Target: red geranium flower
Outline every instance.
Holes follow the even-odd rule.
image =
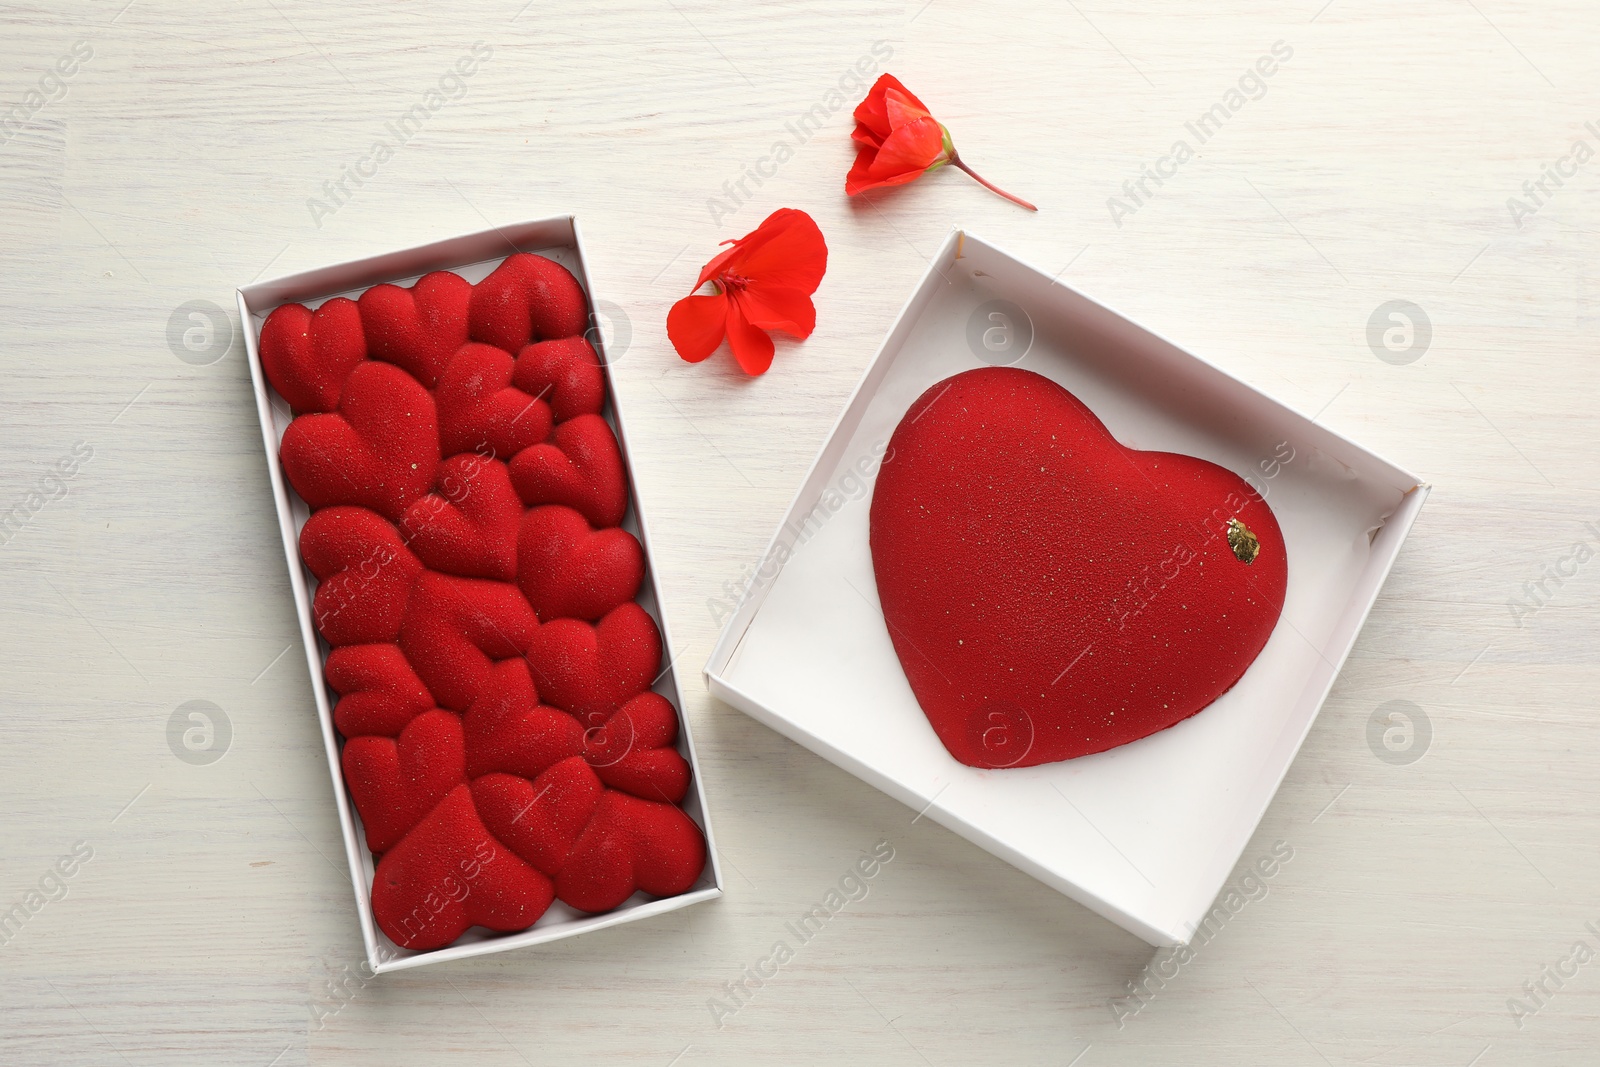
[[[856,160],[846,179],[846,194],[854,196],[868,189],[909,183],[924,174],[950,163],[997,194],[1032,211],[1037,207],[995,186],[974,172],[960,159],[947,128],[933,118],[927,107],[892,75],[883,74],[853,112],[857,123],[851,138],[858,143]]]
[[[723,242],[732,246],[704,266],[694,288],[712,283],[713,294],[688,296],[675,303],[667,315],[667,333],[679,355],[688,362],[700,362],[710,356],[726,337],[740,367],[751,376],[764,373],[773,361],[774,343],[765,331],[777,329],[803,340],[815,327],[815,309],[811,299],[826,270],[827,250],[822,233],[812,218],[803,211],[786,208],[776,211],[745,237]]]

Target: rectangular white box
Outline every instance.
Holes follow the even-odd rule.
[[[671,911],[722,895],[722,880],[692,737],[674,670],[673,642],[660,606],[647,525],[630,477],[630,508],[622,526],[637,536],[645,551],[647,570],[638,601],[655,619],[661,631],[666,668],[654,688],[673,702],[681,721],[677,748],[690,764],[693,786],[682,807],[706,835],[708,863],[698,882],[683,895],[651,901],[638,894],[612,912],[588,916],[556,901],[534,927],[520,933],[498,934],[474,927],[452,946],[422,953],[395,946],[375,925],[369,896],[376,869],[340,770],[340,739],[332,721],[332,704],[322,671],[327,649],[314,629],[311,607],[317,581],[298,556],[298,536],[310,513],[307,504],[288,486],[279,461],[279,442],[292,417],[287,405],[265,379],[258,352],[259,329],[267,314],[282,303],[299,302],[314,307],[333,296],[357,297],[364,289],[385,282],[406,286],[433,270],[451,270],[475,284],[513,252],[536,252],[560,263],[573,273],[588,296],[594,322],[595,294],[586,269],[578,225],[572,216],[556,216],[468,234],[425,245],[247,285],[236,293],[288,566],[355,891],[358,914],[369,963],[379,973],[533,945]],[[609,401],[603,413],[615,431],[626,464],[631,456],[626,428],[599,328],[591,336],[606,368]]]
[[[901,313],[825,444],[705,666],[708,687],[718,697],[1158,947],[1189,943],[1257,826],[1352,647],[1429,489],[1418,479],[1044,273],[959,230],[952,232]],[[1274,635],[1239,683],[1205,710],[1165,731],[1103,753],[1038,767],[992,770],[963,766],[945,751],[919,707],[896,656],[878,603],[867,533],[872,480],[889,437],[914,400],[937,381],[984,364],[968,332],[988,327],[991,300],[1009,300],[1031,320],[1032,346],[1015,365],[1050,377],[1082,399],[1125,446],[1200,456],[1245,477],[1266,496],[1284,533],[1290,564],[1286,602]]]

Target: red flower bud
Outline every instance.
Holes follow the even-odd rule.
[[[930,171],[951,163],[987,188],[1031,211],[1037,207],[996,187],[975,173],[960,159],[947,128],[933,118],[927,107],[892,75],[883,74],[853,112],[857,124],[851,138],[857,142],[857,157],[845,181],[847,195],[857,195],[865,190],[908,183]]]

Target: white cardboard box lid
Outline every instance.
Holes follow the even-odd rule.
[[[705,666],[712,693],[1155,945],[1187,944],[1248,843],[1355,640],[1428,489],[1416,478],[1049,276],[958,229],[944,243],[840,418]],[[1104,753],[1034,768],[988,770],[962,766],[942,748],[908,686],[883,622],[867,543],[873,461],[916,396],[947,376],[983,365],[967,342],[968,320],[994,298],[1019,304],[1033,321],[1033,346],[1016,366],[1049,376],[1082,399],[1125,446],[1198,455],[1247,477],[1267,495],[1285,535],[1290,562],[1286,604],[1274,634],[1239,684],[1199,714],[1161,733]],[[1286,444],[1295,457],[1277,467],[1261,467]]]
[[[278,445],[291,417],[287,406],[266,381],[259,361],[258,336],[266,314],[283,303],[302,302],[313,307],[334,296],[354,297],[367,288],[385,281],[407,286],[429,271],[450,269],[475,284],[512,252],[535,252],[559,262],[574,273],[594,309],[597,299],[583,259],[581,233],[573,216],[559,216],[496,227],[416,247],[340,263],[242,287],[238,299],[271,480],[350,867],[365,946],[372,969],[380,973],[538,944],[659,914],[720,896],[723,884],[692,735],[674,668],[673,643],[660,603],[647,525],[630,472],[630,507],[623,526],[639,538],[646,554],[647,570],[638,601],[657,620],[662,636],[665,667],[653,688],[672,701],[680,717],[679,749],[691,766],[692,788],[682,807],[706,834],[708,864],[694,887],[675,897],[651,900],[639,892],[613,912],[587,916],[556,901],[534,926],[520,933],[494,934],[476,927],[445,948],[420,953],[398,947],[378,929],[371,913],[370,890],[376,870],[358,817],[348,797],[340,767],[340,740],[332,721],[332,704],[321,668],[327,652],[312,624],[311,601],[317,582],[298,557],[298,533],[309,516],[309,508],[288,486],[278,461]],[[593,339],[607,365],[608,414],[626,461],[631,455],[626,428],[602,335]]]

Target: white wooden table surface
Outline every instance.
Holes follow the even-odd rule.
[[[0,338],[0,511],[22,508],[0,539],[0,909],[46,897],[0,948],[0,1062],[7,1064],[971,1064],[1576,1064],[1593,1062],[1600,1028],[1600,737],[1596,731],[1600,508],[1595,399],[1600,377],[1598,10],[1577,0],[1294,0],[1185,4],[642,0],[604,5],[488,0],[459,4],[37,0],[0,5],[0,118]],[[1244,859],[1286,842],[1294,857],[1232,921],[1142,1003],[1122,1000],[1153,954],[1132,937],[706,695],[698,674],[716,631],[709,606],[761,551],[821,440],[938,241],[959,223],[1065,278],[1434,482],[1436,488],[1332,696]],[[181,338],[191,300],[230,309],[237,284],[512,220],[571,211],[581,218],[600,295],[626,309],[633,338],[617,370],[637,435],[636,482],[648,505],[730,890],[719,902],[540,948],[361,981],[355,915],[238,339]],[[699,367],[679,362],[664,337],[664,314],[716,248],[782,205],[810,211],[832,249],[814,336],[747,381],[725,351]],[[862,204],[845,201],[850,101],[730,214],[707,206],[838,84],[877,41],[981,172],[1044,208],[1025,214],[950,171]],[[871,886],[719,1029],[708,1006],[880,839],[895,856]],[[480,40],[493,52],[464,87],[330,213],[308,207]],[[1107,206],[1280,43],[1292,52],[1177,172],[1116,221]],[[210,701],[231,726],[211,764],[178,758],[167,723],[188,701]],[[1399,354],[1369,343],[1368,318],[1394,299],[1422,308],[1432,337]],[[1369,741],[1369,721],[1392,700],[1415,704],[1410,763]]]

